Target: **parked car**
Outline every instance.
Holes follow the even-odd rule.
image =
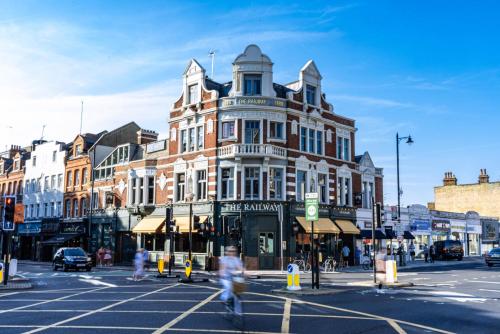
[[[485,259],[486,264],[490,267],[491,267],[495,264],[500,264],[500,247],[498,248],[494,248],[487,253]]]
[[[55,271],[59,268],[63,268],[64,271],[68,271],[70,269],[74,269],[77,271],[81,269],[85,269],[87,271],[91,271],[92,263],[91,258],[87,255],[83,249],[79,247],[74,247],[70,248],[68,247],[58,249],[53,258],[53,270]]]
[[[462,243],[457,240],[443,240],[434,242],[436,258],[441,259],[449,259],[454,258],[460,261],[463,259],[464,252]]]

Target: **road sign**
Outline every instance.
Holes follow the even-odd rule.
[[[305,212],[306,220],[309,221],[317,221],[318,219],[318,207],[319,209],[318,193],[306,193],[305,196]]]

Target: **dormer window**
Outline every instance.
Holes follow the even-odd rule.
[[[316,87],[315,87],[311,85],[306,85],[306,102],[311,105],[316,105]]]
[[[2,164],[4,163],[0,164],[0,174],[3,174],[4,172],[4,164]]]
[[[194,84],[189,86],[188,98],[188,102],[189,104],[193,104],[197,103],[199,99],[198,96],[198,84]]]
[[[76,156],[80,155],[82,152],[82,145],[80,144],[78,145],[76,145],[75,148]]]
[[[248,75],[244,75],[244,95],[248,96],[252,96],[261,95],[261,89],[262,77],[261,75],[253,74],[246,74]]]
[[[14,166],[13,170],[19,170],[20,168],[20,161],[21,160],[18,159],[14,160]],[[2,171],[3,173],[3,169],[2,167]]]

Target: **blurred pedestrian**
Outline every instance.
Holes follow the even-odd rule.
[[[428,244],[424,244],[423,250],[425,262],[427,263],[428,261],[429,253],[429,249],[427,245]]]
[[[348,267],[348,263],[350,252],[349,246],[345,245],[344,246],[342,249],[342,259],[343,265],[344,267]]]
[[[133,280],[136,281],[140,280],[144,275],[144,254],[143,256],[144,250],[141,248],[139,248],[136,253],[134,260],[134,265],[135,269],[133,275]]]
[[[96,254],[96,260],[98,264],[98,265],[102,267],[104,263],[104,258],[105,252],[104,247],[101,246],[98,250]]]
[[[144,268],[145,270],[149,270],[150,268],[149,253],[147,249],[143,249],[143,256]]]
[[[435,249],[434,245],[431,245],[429,249],[430,257],[430,262],[433,263],[434,263],[435,259],[435,254],[436,256]]]
[[[103,251],[105,252],[104,257],[104,262],[105,266],[111,266],[112,264],[112,253],[111,249],[107,248]]]
[[[412,262],[416,261],[415,260],[415,244],[414,246],[413,241],[411,241],[409,247],[410,257]]]

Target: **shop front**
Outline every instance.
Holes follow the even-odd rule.
[[[411,219],[410,226],[410,232],[414,235],[415,239],[414,238],[415,254],[416,258],[424,258],[424,249],[425,245],[429,246],[431,243],[431,235],[432,231],[431,226],[431,219]]]
[[[339,240],[336,246],[336,253],[340,254],[346,246],[349,250],[348,262],[350,266],[355,264],[356,248],[356,237],[361,233],[359,229],[355,226],[356,220],[356,208],[345,207],[331,206],[331,218],[334,222],[340,229]]]
[[[466,235],[466,220],[450,219],[450,240],[454,240],[461,241],[464,245],[465,247]]]
[[[42,219],[41,223],[40,242],[37,242],[35,253],[35,256],[38,261],[52,261],[53,254],[57,251],[58,244],[53,244],[50,240],[56,236],[59,232],[60,227],[60,223],[59,219],[55,218],[45,218],[47,219]]]
[[[439,218],[433,218],[431,223],[432,225],[432,234],[431,232],[432,243],[436,242],[434,241],[447,240],[451,231],[450,227],[450,223],[449,219]]]
[[[41,221],[36,222],[28,222],[20,224],[17,224],[18,246],[16,255],[18,259],[25,260],[36,260],[36,253],[37,243],[40,242],[41,225]]]
[[[483,254],[490,251],[491,249],[499,246],[499,223],[498,219],[490,218],[479,218],[482,226],[482,252]]]
[[[296,247],[287,241],[291,231],[290,225],[284,223],[287,221],[286,215],[287,211],[286,204],[280,202],[260,201],[245,202],[235,201],[230,202],[220,202],[218,209],[219,215],[216,223],[218,232],[217,237],[218,250],[216,248],[214,253],[217,257],[223,255],[225,246],[232,245],[239,247],[244,259],[246,268],[263,270],[272,269],[279,269],[281,252],[287,257],[289,247]],[[305,215],[302,207],[301,216]]]
[[[481,242],[482,228],[480,220],[480,217],[478,213],[473,211],[466,212],[466,247],[464,247],[464,253],[469,256],[477,256],[481,255]]]

